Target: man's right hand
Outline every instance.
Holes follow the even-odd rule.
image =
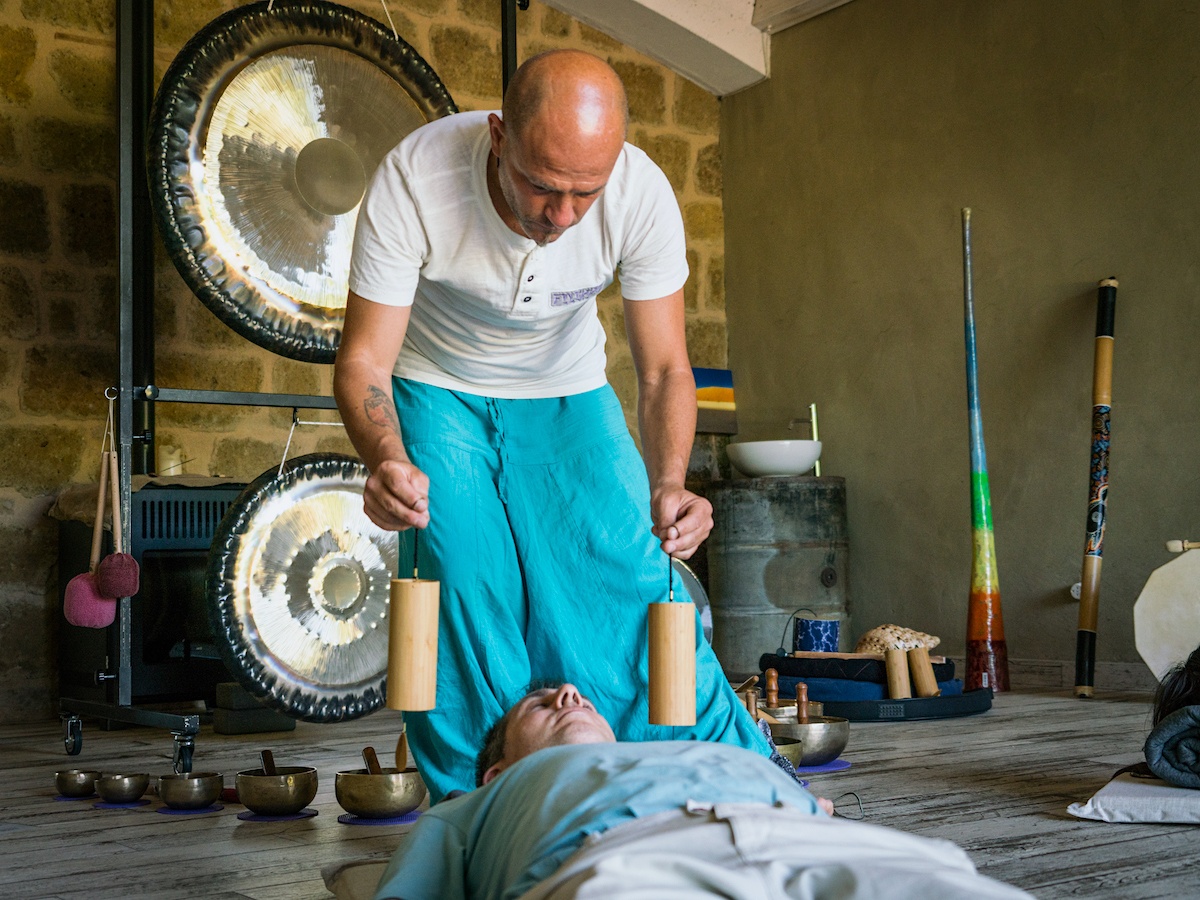
[[[378,526],[389,531],[402,531],[412,527],[425,528],[430,520],[428,505],[429,478],[411,462],[391,459],[381,462],[371,473],[364,488],[364,510],[369,518]]]

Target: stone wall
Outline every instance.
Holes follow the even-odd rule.
[[[0,677],[6,688],[0,700],[0,723],[39,719],[54,715],[58,608],[57,527],[46,511],[65,484],[96,480],[105,410],[104,389],[116,381],[115,3],[109,0],[0,0],[0,447],[5,452],[0,474]],[[610,60],[627,84],[631,105],[631,141],[645,149],[665,170],[680,198],[689,238],[688,335],[694,365],[726,365],[721,167],[717,100],[685,79],[564,14],[535,2],[518,16],[520,57],[554,47],[581,47]],[[159,245],[156,260],[156,381],[168,387],[320,394],[330,391],[331,367],[294,362],[251,345],[222,324],[188,291]],[[498,0],[391,0],[387,5],[399,34],[430,62],[463,110],[496,107],[502,90]],[[278,462],[288,435],[290,411],[162,404],[157,408],[158,446],[180,448],[185,472],[251,479]],[[155,65],[159,76],[190,35],[234,2],[161,0],[156,6]],[[633,423],[635,385],[618,292],[612,288],[600,298],[601,315],[610,336],[610,374]],[[301,427],[291,453],[350,449],[340,429]],[[384,22],[385,10],[375,2],[349,4]]]

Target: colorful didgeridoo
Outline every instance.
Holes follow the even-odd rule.
[[[1075,695],[1081,698],[1093,697],[1099,594],[1108,483],[1108,462],[1110,439],[1111,391],[1116,291],[1119,284],[1114,277],[1099,282],[1093,378],[1092,438],[1090,458],[1090,477],[1086,537],[1083,560],[1076,654]]]
[[[989,688],[996,692],[1009,690],[1009,677],[996,558],[989,485],[979,399],[971,263],[970,209],[962,209],[963,237],[966,362],[970,438],[973,550],[967,626],[965,690]]]

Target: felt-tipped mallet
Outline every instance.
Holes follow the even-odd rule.
[[[89,570],[73,577],[67,584],[64,594],[64,616],[70,624],[80,627],[105,628],[115,620],[116,601],[103,595],[97,585],[95,572],[98,566],[102,542],[103,523],[109,468],[107,464],[107,452],[101,451],[101,469],[98,485],[97,504],[92,543]]]

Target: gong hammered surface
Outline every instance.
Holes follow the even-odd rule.
[[[398,141],[426,122],[457,111],[452,99],[432,69],[413,49],[376,20],[334,3],[251,4],[221,15],[189,41],[166,72],[152,109],[148,159],[152,201],[169,254],[190,288],[222,321],[246,338],[276,353],[303,361],[332,363],[340,337],[348,286],[348,267],[359,203],[374,170]]]
[[[230,508],[220,526],[210,556],[208,591],[215,633],[224,638],[227,664],[250,691],[288,714],[315,721],[335,721],[369,713],[383,704],[387,663],[389,587],[399,562],[397,534],[379,529],[363,513],[362,493],[368,471],[359,461],[335,454],[313,454],[290,461],[281,475],[273,469],[259,477]]]

